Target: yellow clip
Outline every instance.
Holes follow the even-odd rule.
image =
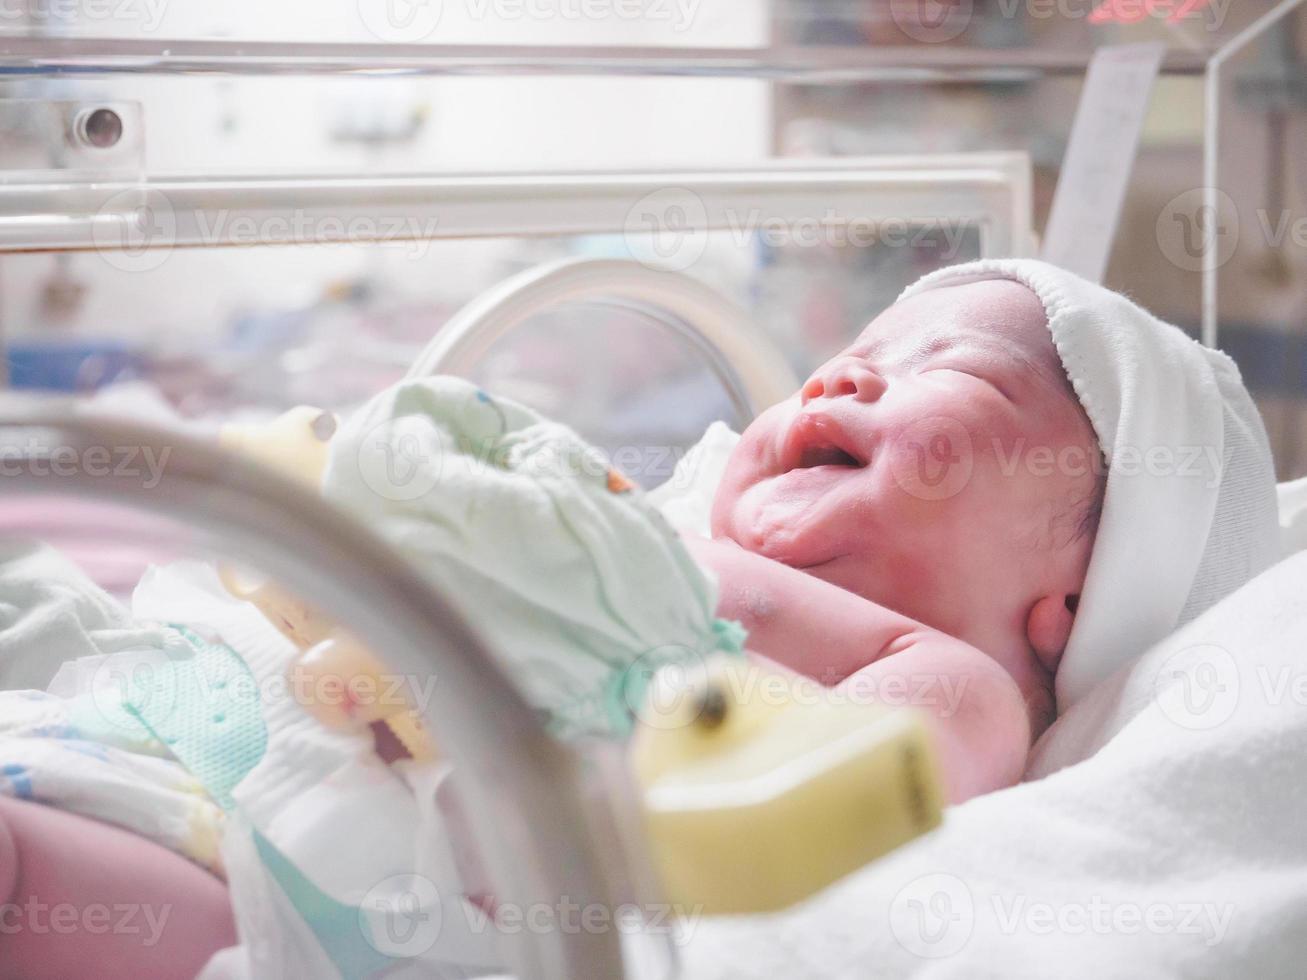
[[[639,725],[632,747],[632,764],[643,791],[644,816],[655,867],[659,871],[666,898],[673,906],[716,914],[764,913],[788,907],[939,824],[944,797],[931,738],[919,712],[831,699],[794,701],[792,680],[754,662],[714,661],[703,683],[683,697],[676,710]]]

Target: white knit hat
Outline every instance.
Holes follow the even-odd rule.
[[[1109,467],[1102,514],[1073,629],[1055,679],[1059,712],[1064,712],[1099,682],[1277,560],[1280,555],[1274,472],[1263,424],[1233,362],[1225,354],[1202,346],[1175,327],[1159,320],[1123,296],[1053,266],[1033,260],[986,260],[938,270],[908,288],[901,299],[935,287],[1004,278],[1025,284],[1041,299],[1060,360],[1091,422]]]

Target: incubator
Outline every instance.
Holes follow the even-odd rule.
[[[622,480],[665,491],[712,422],[741,430],[924,273],[970,259],[1043,256],[1117,289],[1235,358],[1267,424],[1280,480],[1307,476],[1300,328],[1307,266],[1301,180],[1305,99],[1303,2],[1006,2],[723,0],[629,4],[390,2],[155,4],[126,0],[112,5],[27,5],[0,12],[0,330],[5,352],[3,530],[56,544],[113,595],[128,597],[151,566],[202,557],[230,596],[250,601],[303,651],[353,644],[404,676],[439,678],[429,702],[375,716],[413,756],[452,763],[471,861],[501,904],[527,910],[565,897],[585,908],[699,907],[708,913],[770,913],[801,901],[938,823],[942,800],[929,739],[909,712],[749,702],[729,665],[714,661],[688,687],[693,717],[640,730],[631,749],[553,738],[479,632],[390,546],[326,505],[315,491],[337,420],[400,379],[451,373],[565,423],[604,451]],[[645,917],[631,928],[519,930],[477,963],[523,977],[675,976],[677,933]],[[334,947],[309,925],[341,975],[370,976],[404,958],[402,945],[372,944],[376,960]],[[144,480],[139,466],[57,469],[62,454],[86,464],[98,447],[134,447],[165,464]],[[250,839],[287,893],[316,886],[254,829]]]

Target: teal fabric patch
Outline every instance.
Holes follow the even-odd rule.
[[[344,980],[366,980],[392,967],[395,961],[377,950],[368,939],[368,924],[360,908],[339,902],[321,890],[257,829],[252,829],[253,841],[265,866],[313,933],[328,956],[340,971]]]
[[[120,687],[121,706],[104,705],[111,712],[117,710],[138,722],[196,778],[225,811],[235,807],[232,791],[266,754],[268,735],[262,715],[259,687],[247,664],[227,645],[209,643],[187,627],[171,626],[185,642],[190,655],[175,656],[155,669],[134,671]]]
[[[179,642],[168,644],[166,662],[124,660],[119,671],[109,662],[111,684],[96,690],[79,708],[78,728],[84,731],[99,730],[118,738],[143,732],[164,746],[227,812],[236,808],[232,792],[265,755],[268,739],[258,684],[242,658],[226,644],[209,643],[188,627],[172,625]],[[320,889],[257,829],[252,829],[254,843],[263,863],[345,980],[366,980],[390,971],[398,961],[378,951],[370,940],[371,926],[364,908],[339,902]],[[18,774],[4,773],[0,776],[15,778]]]
[[[732,620],[714,619],[711,627],[716,643],[716,650],[724,653],[743,654],[748,634],[744,626],[737,621]]]
[[[742,625],[734,621],[714,619],[712,626],[712,638],[717,645],[705,655],[688,649],[671,646],[652,651],[627,669],[614,672],[602,695],[603,711],[608,730],[615,736],[621,738],[629,737],[647,697],[649,684],[656,673],[665,667],[682,667],[693,670],[703,666],[707,658],[714,655],[743,657],[747,632]]]

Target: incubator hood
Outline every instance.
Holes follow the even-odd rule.
[[[755,330],[802,374],[926,270],[976,257],[1042,254],[1086,269],[1237,357],[1267,418],[1283,479],[1307,471],[1298,429],[1301,346],[1292,329],[1301,317],[1307,219],[1296,162],[1304,139],[1300,3],[1216,0],[887,0],[869,3],[655,0],[636,5],[555,0],[337,0],[324,4],[168,5],[125,0],[110,5],[36,5],[0,22],[0,312],[13,386],[89,390],[129,376],[156,381],[184,415],[283,409],[300,401],[353,403],[392,376],[452,312],[522,269],[567,258],[629,259],[690,274],[741,307]],[[532,330],[486,354],[484,375],[552,411],[565,407],[567,383],[523,377]],[[644,312],[592,310],[569,317],[572,348],[593,348],[593,331],[664,336]],[[666,335],[659,358],[706,392],[701,358]],[[702,397],[703,412],[681,412],[677,439],[716,415],[738,425],[727,400]],[[581,400],[592,415],[614,406],[597,382]],[[602,357],[586,373],[591,380],[619,368]]]

